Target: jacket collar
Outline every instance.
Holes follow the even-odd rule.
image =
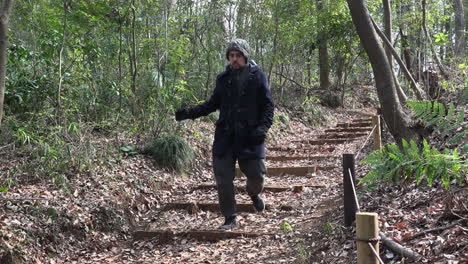
[[[259,70],[259,66],[253,60],[249,60],[248,64],[245,66],[249,68],[248,71],[249,69],[250,74],[253,74]],[[232,70],[230,66],[231,65],[227,65],[224,72],[223,72],[218,76],[221,77],[222,77],[230,73]]]

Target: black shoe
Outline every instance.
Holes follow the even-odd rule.
[[[251,197],[253,204],[254,207],[257,212],[261,212],[265,209],[265,205],[262,199],[257,195]]]
[[[236,216],[231,216],[229,217],[225,217],[225,221],[223,225],[218,228],[218,229],[223,230],[229,230],[235,227],[236,227]]]

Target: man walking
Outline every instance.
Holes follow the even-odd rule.
[[[221,212],[225,218],[225,222],[219,229],[227,230],[236,226],[236,210],[235,191],[233,182],[235,175],[235,164],[238,160],[240,169],[247,177],[246,191],[251,198],[256,211],[260,212],[264,210],[265,204],[259,195],[263,189],[266,170],[265,161],[265,140],[267,133],[273,122],[274,106],[271,96],[269,86],[265,75],[253,61],[249,60],[250,48],[247,42],[242,39],[236,39],[228,43],[226,50],[226,57],[229,63],[224,72],[220,73],[217,77],[215,90],[209,100],[191,108],[184,108],[176,110],[176,120],[193,119],[210,114],[217,110],[221,111],[217,120],[213,147],[213,161],[214,173],[218,191],[218,195]]]

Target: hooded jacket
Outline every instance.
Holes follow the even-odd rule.
[[[253,61],[249,61],[249,63],[245,66],[248,74],[239,85],[233,85],[234,71],[228,66],[224,72],[220,73],[217,77],[215,90],[209,100],[190,109],[190,118],[197,118],[201,116],[205,116],[217,110],[220,111],[219,118],[216,123],[215,136],[213,146],[213,155],[218,156],[222,156],[231,147],[239,159],[250,159],[265,158],[265,143],[253,144],[251,139],[253,131],[260,125],[270,128],[273,122],[274,108],[269,86],[265,75]]]

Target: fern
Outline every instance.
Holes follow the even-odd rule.
[[[391,144],[387,145],[380,150],[375,151],[360,162],[362,163],[369,164],[372,169],[367,175],[360,180],[359,184],[368,183],[373,184],[379,181],[384,180],[403,179],[409,181],[415,180],[418,185],[424,178],[429,186],[433,184],[434,180],[439,179],[447,190],[451,181],[456,180],[459,184],[463,184],[464,173],[468,167],[466,161],[460,157],[457,150],[452,150],[445,149],[442,154],[437,148],[430,146],[426,139],[423,143],[421,151],[413,140],[409,142],[402,140],[402,150],[395,144]]]
[[[448,145],[460,142],[468,133],[466,125],[462,124],[464,120],[465,112],[464,106],[458,113],[456,113],[454,104],[449,105],[448,112],[443,104],[436,101],[432,102],[428,101],[408,101],[408,105],[418,119],[427,127],[434,127],[433,134],[440,133],[439,138],[443,139]],[[454,134],[447,139],[444,138],[450,134]]]
[[[447,115],[446,119],[439,124],[434,130],[434,134],[435,133],[439,131],[443,128],[446,127],[453,118],[455,112],[455,108],[453,104],[450,104],[449,109],[448,115]]]

